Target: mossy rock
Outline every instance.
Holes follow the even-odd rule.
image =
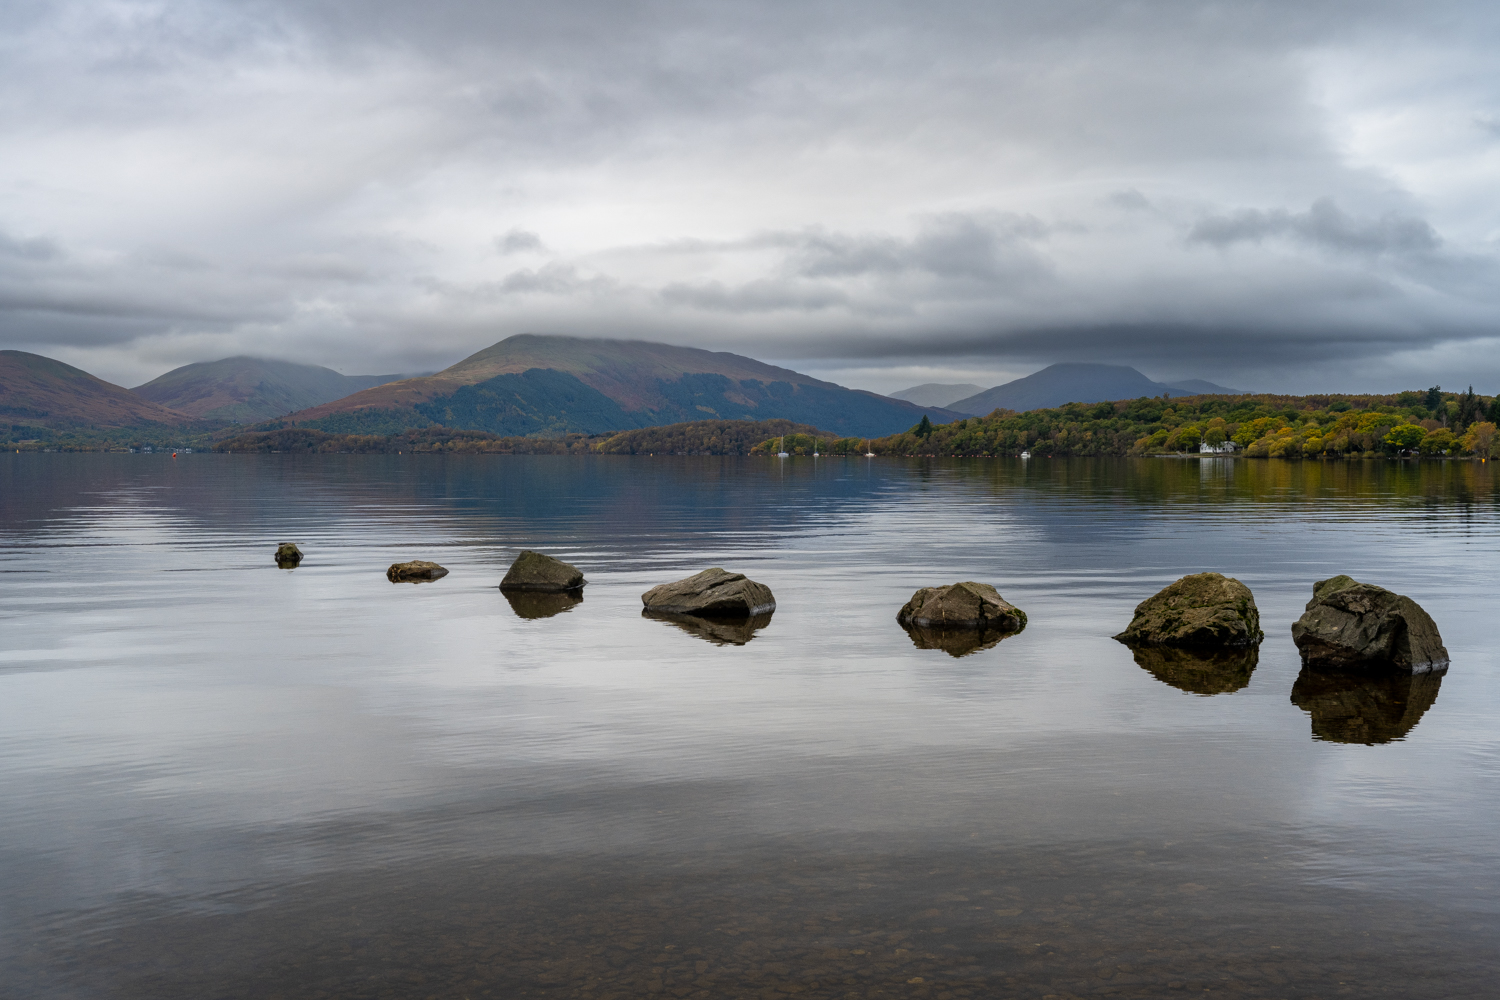
[[[1005,601],[992,585],[968,581],[945,586],[918,589],[897,614],[897,621],[904,626],[931,629],[970,629],[999,633],[1015,633],[1023,630],[1028,622],[1025,612]]]
[[[1215,572],[1206,572],[1183,577],[1138,605],[1127,629],[1114,637],[1123,642],[1188,647],[1257,645],[1264,638],[1252,592],[1240,581]]]
[[[564,592],[579,589],[587,583],[581,571],[571,564],[539,552],[524,549],[514,561],[500,585],[501,590],[512,591]]]
[[[303,558],[303,554],[295,543],[279,543],[274,557],[277,565],[283,568],[294,568],[299,565]]]
[[[449,570],[434,562],[419,560],[393,564],[389,567],[386,575],[392,583],[406,582],[417,583],[433,581],[447,575]]]
[[[774,612],[776,605],[771,589],[739,574],[715,567],[675,582],[659,585],[641,595],[646,611],[704,617],[728,617],[747,618]]]
[[[1413,673],[1447,670],[1450,660],[1433,619],[1413,600],[1380,587],[1359,582],[1344,574],[1315,583],[1313,596],[1300,619],[1292,627],[1292,636],[1306,666],[1322,670],[1382,671],[1391,669]]]

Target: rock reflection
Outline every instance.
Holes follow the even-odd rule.
[[[691,615],[643,610],[643,617],[671,624],[684,631],[717,645],[745,645],[755,637],[755,633],[767,626],[772,618],[772,613],[745,617],[708,618]]]
[[[582,602],[582,590],[555,592],[529,591],[502,591],[515,614],[522,619],[545,619],[569,611]]]
[[[914,625],[903,625],[915,646],[920,649],[936,649],[944,651],[956,658],[965,656],[992,648],[1005,638],[1020,633],[968,628],[938,628]]]
[[[1414,728],[1427,710],[1435,703],[1443,676],[1441,672],[1414,674],[1395,671],[1379,674],[1326,673],[1303,669],[1291,692],[1291,702],[1311,715],[1312,738],[1323,741],[1372,745],[1401,740]]]
[[[1151,644],[1132,644],[1131,649],[1136,663],[1159,680],[1182,691],[1207,696],[1237,691],[1246,687],[1258,662],[1258,647],[1207,648],[1175,647]]]

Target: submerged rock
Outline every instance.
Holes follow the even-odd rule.
[[[897,621],[903,625],[934,629],[975,629],[1000,633],[1012,633],[1022,631],[1028,622],[1026,614],[1004,600],[992,585],[972,582],[961,582],[946,586],[919,589],[897,614]]]
[[[742,646],[752,640],[757,632],[771,623],[772,614],[768,613],[739,618],[708,618],[692,615],[655,611],[643,609],[643,617],[665,622],[713,644]]]
[[[1138,605],[1128,628],[1113,638],[1131,644],[1143,643],[1176,646],[1254,646],[1263,640],[1258,611],[1250,589],[1238,580],[1212,571],[1183,577]]]
[[[587,583],[581,571],[572,565],[541,553],[524,549],[513,563],[499,586],[503,590],[551,592],[561,592],[579,589]]]
[[[1377,586],[1358,582],[1344,574],[1315,583],[1313,596],[1301,618],[1292,625],[1292,637],[1302,655],[1304,666],[1324,670],[1381,670],[1393,668],[1415,673],[1447,670],[1449,656],[1432,619],[1415,601]]]
[[[1133,644],[1131,650],[1137,665],[1164,683],[1183,691],[1204,696],[1235,692],[1247,686],[1258,663],[1258,647],[1180,647],[1157,644]]]
[[[418,560],[393,564],[387,570],[387,577],[392,583],[405,582],[417,583],[433,581],[447,575],[448,571],[440,565],[434,562]]]
[[[1013,631],[999,631],[968,627],[949,628],[932,627],[908,624],[903,626],[916,648],[941,650],[956,658],[965,656],[992,648],[1007,637],[1017,633]]]
[[[1315,740],[1369,745],[1386,743],[1402,739],[1415,727],[1425,712],[1435,703],[1443,677],[1441,672],[1412,673],[1408,671],[1390,670],[1369,674],[1329,673],[1304,668],[1291,692],[1291,703],[1310,714],[1312,735]]]
[[[294,568],[301,563],[303,555],[297,545],[293,543],[279,543],[274,559],[280,568]]]
[[[522,619],[534,620],[548,618],[572,609],[583,601],[581,588],[563,592],[523,591],[506,590],[502,592],[515,614]]]
[[[712,568],[678,581],[660,585],[641,595],[646,611],[709,617],[751,617],[772,612],[777,607],[770,589],[743,576],[718,568]]]

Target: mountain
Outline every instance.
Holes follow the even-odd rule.
[[[1173,388],[1180,389],[1191,394],[1200,395],[1249,395],[1251,391],[1228,388],[1202,379],[1190,379],[1188,380],[1175,380],[1168,384]]]
[[[346,376],[327,368],[282,361],[241,356],[182,366],[131,390],[142,397],[199,418],[254,423],[343,398],[358,391],[401,379],[401,375]]]
[[[180,425],[191,420],[188,415],[135,395],[130,390],[104,381],[84,371],[47,357],[14,350],[0,351],[0,421],[12,426],[12,437],[27,427],[74,427],[117,428],[151,424]]]
[[[294,424],[335,433],[389,434],[433,424],[505,435],[553,435],[570,432],[598,433],[705,419],[762,420],[780,417],[848,436],[877,436],[910,428],[926,413],[936,424],[961,419],[963,414],[847,388],[738,355],[645,342],[523,334],[508,338],[434,375],[388,383],[291,415]]]
[[[1089,363],[1060,363],[1027,376],[950,403],[948,408],[972,415],[986,415],[996,409],[1008,409],[1018,411],[1056,407],[1070,402],[1089,403],[1139,398],[1143,396],[1182,396],[1212,393],[1239,394],[1235,391],[1200,380],[1190,380],[1177,385],[1169,385],[1152,381],[1132,367]]]
[[[934,406],[945,407],[956,400],[968,397],[984,391],[982,386],[970,384],[952,384],[927,383],[888,394],[892,398],[906,400],[921,406]]]

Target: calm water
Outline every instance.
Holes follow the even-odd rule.
[[[1490,465],[1135,461],[939,462],[516,457],[6,455],[0,465],[0,995],[8,997],[1049,997],[1231,992],[1253,997],[1494,997],[1500,989],[1500,686],[1493,643],[1500,586],[1500,523]],[[1412,595],[1435,617],[1454,661],[1448,675],[1418,685],[1303,678],[1288,631],[1316,580],[1341,572]],[[1258,656],[1214,664],[1144,659],[1112,640],[1139,601],[1181,574],[1208,569],[1236,576],[1254,589],[1268,637]],[[915,646],[893,615],[916,587],[963,579],[989,581],[1031,616],[1027,631],[965,656]],[[714,564],[743,571],[773,588],[780,608],[761,630],[695,630],[641,617],[640,592]],[[513,608],[495,586],[519,548],[536,547],[577,563],[591,580],[580,605]],[[408,558],[435,558],[452,572],[430,585],[390,585],[384,567]],[[270,559],[278,541],[298,541],[307,561],[285,572]]]

